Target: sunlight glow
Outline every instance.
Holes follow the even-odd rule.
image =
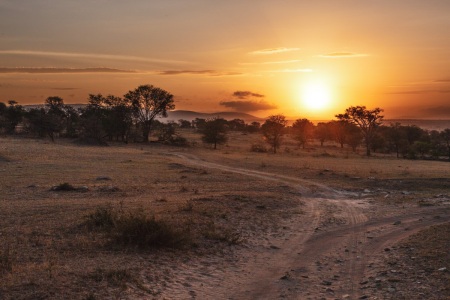
[[[304,106],[309,109],[314,111],[319,110],[325,109],[330,103],[331,97],[329,87],[319,81],[315,81],[313,82],[309,82],[305,84],[302,88],[301,93],[301,100]]]

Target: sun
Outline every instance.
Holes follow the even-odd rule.
[[[322,110],[328,107],[329,103],[330,105],[331,97],[329,87],[322,82],[318,81],[314,81],[306,83],[302,86],[301,93],[301,100],[304,106],[310,110],[315,111]]]

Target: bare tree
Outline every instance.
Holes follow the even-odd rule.
[[[349,121],[347,122],[354,124],[359,127],[365,142],[367,156],[371,156],[371,145],[376,129],[382,122],[384,116],[380,115],[383,110],[381,108],[377,108],[370,110],[363,106],[359,106],[353,107],[353,106],[346,109],[345,113],[336,115],[339,120]]]

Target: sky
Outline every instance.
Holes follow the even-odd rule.
[[[86,103],[89,94],[122,95],[142,84],[150,84],[174,94],[176,109],[207,112],[230,111],[246,112],[259,117],[280,114],[295,118],[330,119],[350,106],[363,105],[368,108],[383,107],[386,118],[450,119],[450,0],[382,0],[372,1],[350,0],[341,1],[331,0],[304,1],[296,0],[130,0],[0,0],[0,102],[15,100],[22,104],[42,104],[48,96],[61,96],[65,103]]]

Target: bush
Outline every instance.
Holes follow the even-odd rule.
[[[148,216],[141,211],[133,211],[125,212],[122,208],[116,209],[111,206],[97,208],[92,214],[88,215],[85,223],[89,229],[99,229],[107,232],[109,238],[116,244],[123,246],[136,246],[140,248],[149,248],[170,247],[174,248],[182,246],[190,240],[190,233],[188,229],[180,230],[176,230],[173,225],[162,220],[158,220],[153,216]]]
[[[252,152],[266,153],[267,152],[267,148],[264,145],[260,144],[252,144],[250,150]]]
[[[75,191],[76,189],[75,187],[70,184],[66,182],[65,182],[51,188],[52,191]]]

